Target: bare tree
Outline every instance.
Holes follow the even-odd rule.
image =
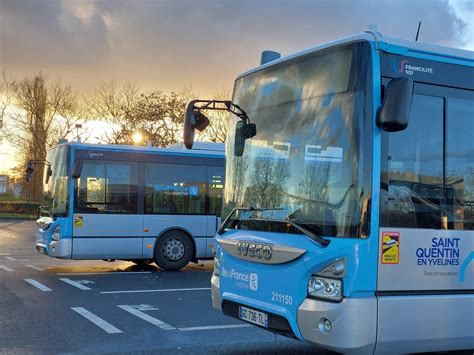
[[[166,94],[158,90],[145,92],[140,92],[135,85],[129,84],[119,87],[112,83],[108,83],[100,86],[90,97],[85,99],[89,114],[89,118],[101,120],[108,123],[108,127],[102,138],[108,143],[115,144],[133,144],[132,136],[136,132],[140,132],[145,138],[142,145],[148,141],[154,146],[164,147],[182,140],[182,129],[187,103],[196,96],[189,87],[179,91]]]
[[[2,130],[3,126],[8,110],[11,105],[12,101],[12,80],[7,77],[6,73],[2,70],[2,75],[0,81],[0,131]],[[0,144],[1,142],[2,134],[0,134]]]
[[[69,85],[65,85],[58,79],[48,84],[45,76],[40,73],[31,78],[26,78],[20,81],[8,81],[4,75],[4,81],[7,89],[3,94],[9,96],[8,105],[3,109],[4,123],[2,134],[18,151],[23,162],[27,160],[45,160],[48,149],[57,143],[58,139],[64,138],[71,133],[79,119],[76,96]],[[39,201],[42,191],[42,166],[38,166],[31,188],[31,195],[33,200]]]
[[[216,142],[220,142],[224,143],[226,141],[227,133],[227,127],[230,113],[226,111],[210,111],[206,113],[210,121],[209,125],[206,130],[198,134],[197,137],[198,140]],[[212,98],[214,100],[229,100],[231,96],[227,90],[223,90],[214,94]]]
[[[122,87],[118,87],[113,81],[108,83],[101,83],[98,88],[88,97],[83,98],[87,109],[87,114],[89,118],[104,121],[108,123],[108,128],[102,132],[102,139],[108,143],[115,144],[123,141],[125,132],[121,132],[128,126],[128,119],[127,115],[133,110],[139,98],[139,92],[137,86],[131,83],[125,83]]]
[[[190,95],[187,91],[173,92],[166,94],[160,91],[152,91],[140,95],[139,99],[133,108],[127,115],[127,119],[131,124],[121,129],[126,133],[123,138],[124,143],[130,140],[131,135],[133,131],[138,131],[145,135],[145,140],[150,141],[153,146],[167,147],[168,145],[182,141],[182,130],[186,108]]]

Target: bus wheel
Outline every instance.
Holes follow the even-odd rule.
[[[183,232],[177,230],[168,232],[158,239],[155,249],[155,263],[161,268],[165,270],[178,270],[186,266],[191,261],[194,252],[193,244],[188,235]]]

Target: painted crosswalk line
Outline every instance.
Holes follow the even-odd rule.
[[[151,306],[146,307],[142,307],[145,305],[140,305],[136,306],[132,305],[118,305],[118,307],[129,313],[134,315],[137,317],[164,330],[172,330],[176,329],[176,328],[166,323],[147,314],[143,311],[141,310],[156,310],[156,308],[152,308]]]
[[[23,280],[35,287],[44,292],[52,291],[52,289],[33,279],[25,279]]]
[[[83,307],[71,307],[72,310],[79,314],[93,323],[105,331],[110,334],[121,333],[123,332],[117,328],[103,319],[97,316]]]
[[[58,279],[66,283],[82,290],[90,290],[92,289],[86,286],[85,285],[85,284],[89,284],[94,282],[88,280],[84,280],[74,281],[67,278],[60,278]]]

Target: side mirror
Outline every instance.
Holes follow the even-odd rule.
[[[238,121],[236,125],[235,133],[234,150],[234,155],[238,157],[242,156],[244,151],[245,145],[245,141],[250,138],[254,137],[256,134],[256,125],[251,123],[245,123],[242,121]]]
[[[45,183],[47,184],[49,180],[49,179],[52,175],[52,170],[50,166],[48,164],[47,168],[46,175]]]
[[[378,112],[376,122],[378,127],[387,132],[396,132],[401,131],[407,128],[412,104],[413,94],[413,79],[406,77],[400,77],[391,80],[387,86],[385,92],[382,105]]]
[[[186,110],[184,123],[183,138],[183,142],[187,149],[192,149],[193,143],[194,143],[195,129],[202,131],[209,125],[209,119],[201,112],[194,109],[194,103],[197,101],[191,101],[188,105]]]
[[[83,164],[83,160],[81,159],[77,159],[79,160],[75,160],[71,174],[72,178],[77,179],[80,177],[82,170]]]
[[[32,177],[34,173],[35,169],[32,161],[28,161],[25,173],[26,181],[29,182],[32,180]]]

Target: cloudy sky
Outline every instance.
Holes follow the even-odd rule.
[[[385,35],[414,39],[419,20],[423,21],[419,41],[474,50],[474,0],[468,0],[288,0],[80,0],[0,0],[0,69],[18,80],[41,71],[51,78],[60,77],[75,89],[84,93],[93,90],[102,82],[114,81],[118,84],[132,82],[142,89],[158,89],[167,92],[189,86],[203,97],[231,89],[236,75],[258,65],[261,51],[267,49],[279,51],[284,55],[331,40],[364,31],[372,24]],[[0,147],[0,173],[15,165],[15,150],[4,142]]]
[[[414,39],[418,22],[422,21],[420,41],[474,50],[474,1],[422,0],[365,0],[361,1],[319,0],[252,1],[240,0],[0,0],[0,67],[13,77],[21,77],[42,71],[51,77],[60,76],[77,90],[86,91],[97,87],[99,82],[113,80],[118,83],[130,81],[145,89],[176,90],[189,85],[203,96],[232,87],[233,78],[238,74],[258,64],[261,50],[270,49],[287,54],[327,41],[366,30],[371,23],[377,25],[378,30],[387,35]]]

